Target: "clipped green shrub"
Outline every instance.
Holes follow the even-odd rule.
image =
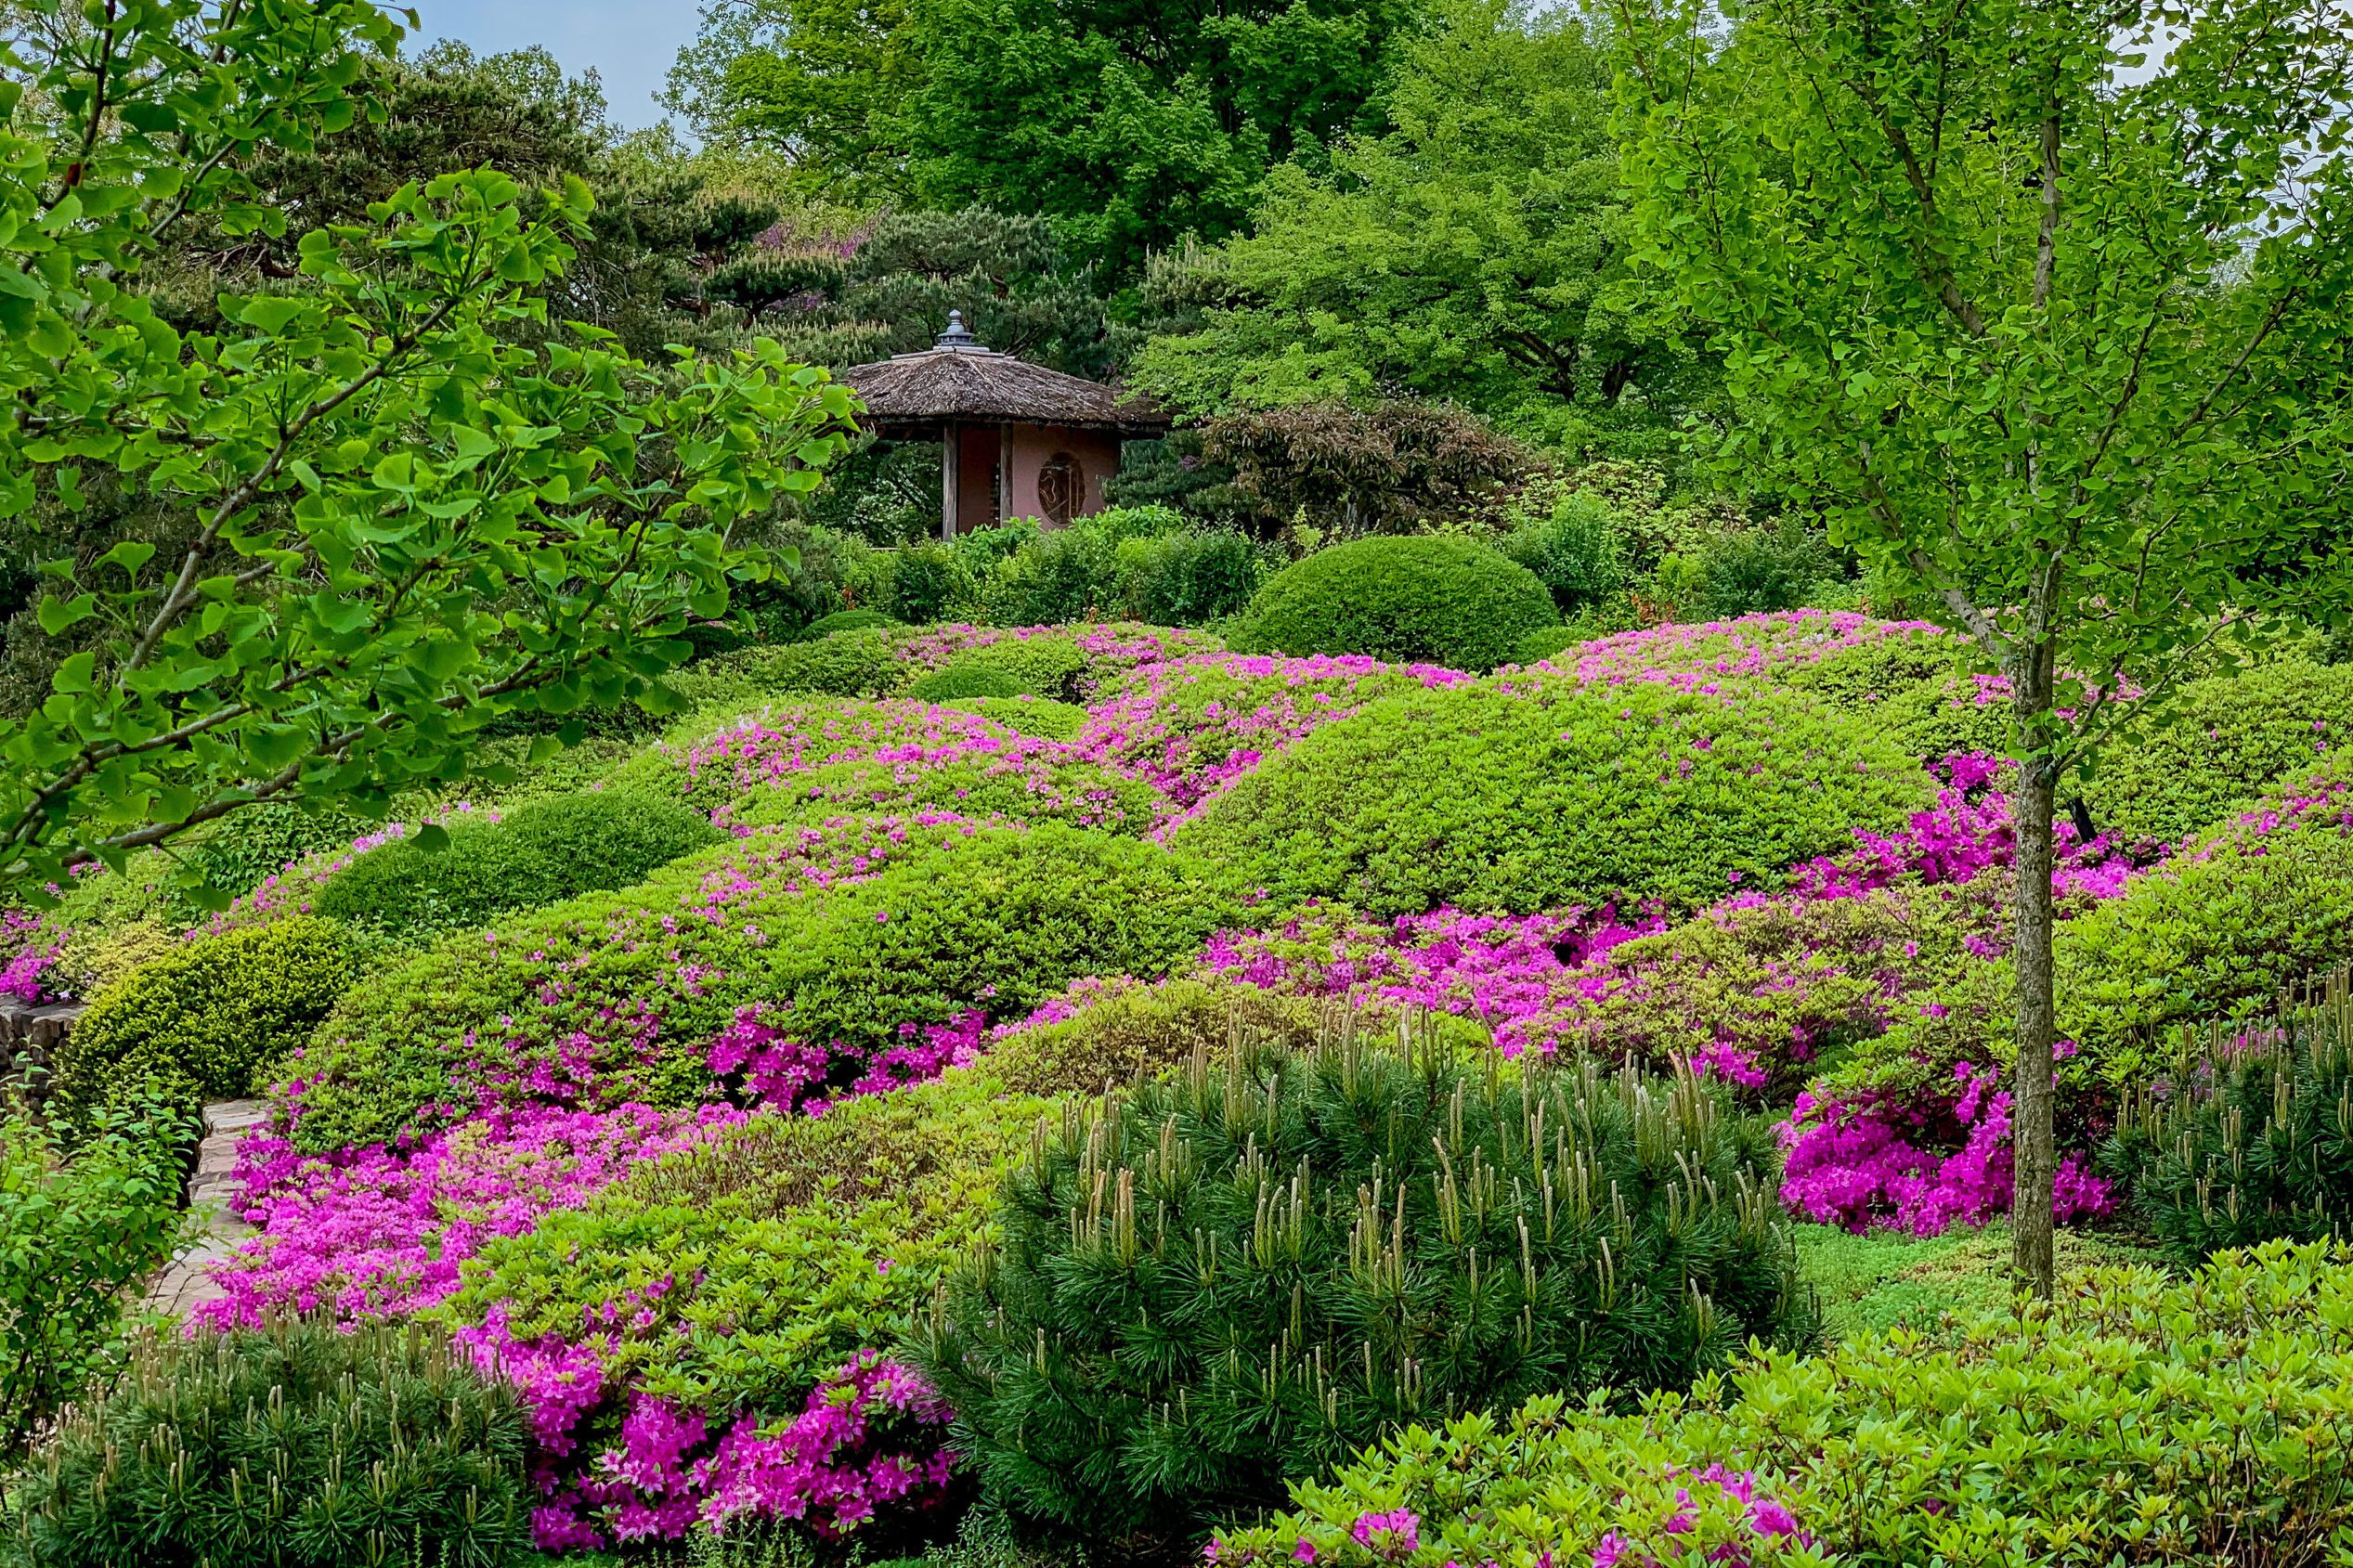
[[[1513,653],[1512,662],[1523,665],[1533,665],[1553,661],[1558,655],[1575,649],[1585,640],[1580,628],[1566,626],[1541,628],[1520,638]]]
[[[169,1108],[143,1107],[98,1114],[70,1150],[52,1128],[13,1113],[0,1118],[0,1440],[12,1447],[101,1379],[114,1357],[125,1302],[142,1279],[167,1259],[180,1233],[183,1151],[194,1130],[188,1119]]]
[[[2277,1246],[2225,1256],[2185,1281],[2146,1266],[2095,1269],[2052,1303],[1969,1316],[1945,1343],[1905,1332],[1861,1337],[1815,1356],[1769,1352],[1737,1374],[1618,1415],[1547,1396],[1507,1415],[1484,1412],[1411,1426],[1325,1480],[1303,1480],[1286,1511],[1220,1534],[1215,1560],[1225,1568],[1436,1568],[1455,1563],[1706,1563],[1930,1562],[1984,1568],[2025,1562],[2331,1562],[2353,1523],[2353,1251]]]
[[[2309,771],[2353,739],[2353,668],[2290,660],[2189,683],[2156,722],[2124,736],[2100,753],[2094,776],[2062,786],[2083,799],[2100,830],[2138,849],[2184,843],[2293,773]]]
[[[957,1412],[958,1442],[991,1500],[1019,1519],[1121,1552],[1170,1551],[1217,1517],[1280,1502],[1286,1478],[1318,1473],[1404,1420],[1514,1403],[1539,1393],[1675,1387],[1735,1359],[1749,1338],[1800,1347],[1814,1339],[1814,1308],[1774,1197],[1770,1134],[1732,1117],[1694,1080],[1667,1085],[1524,1058],[1525,1076],[1505,1077],[1425,1038],[1392,1054],[1340,1035],[1307,1056],[1253,1048],[1102,1100],[1066,1102],[1059,1128],[1043,1122],[1000,1201],[1001,1243],[956,1273],[940,1311],[912,1341],[918,1363]]]
[[[1715,693],[1647,680],[1582,688],[1565,679],[1518,679],[1409,693],[1315,731],[1241,777],[1178,828],[1173,840],[1281,901],[1325,896],[1384,917],[1450,904],[1480,913],[1528,913],[1572,905],[1696,909],[1736,890],[1780,888],[1790,865],[1851,846],[1854,829],[1892,830],[1931,797],[1930,776],[1866,724],[1791,692],[1729,686]]]
[[[885,625],[785,645],[752,648],[721,655],[668,678],[668,683],[699,714],[724,708],[741,710],[774,696],[814,694],[853,698],[882,698],[900,693],[914,673],[897,655],[897,632]]]
[[[1018,682],[1020,692],[1059,701],[1085,702],[1093,662],[1075,636],[1060,630],[1002,638],[971,649],[956,657],[956,664],[973,669],[1003,672]]]
[[[272,924],[195,939],[101,991],[58,1048],[52,1089],[55,1103],[72,1115],[151,1095],[183,1105],[253,1094],[332,1007],[353,978],[345,939],[333,924],[296,915]]]
[[[2323,997],[2254,1025],[2184,1030],[2172,1061],[2126,1095],[2113,1134],[2100,1150],[2100,1171],[2126,1195],[2132,1212],[2177,1263],[2192,1266],[2217,1251],[2274,1241],[2353,1240],[2353,997],[2345,970],[2330,976]]]
[[[1397,663],[1433,663],[1458,669],[1487,670],[1510,660],[1523,636],[1558,621],[1550,592],[1533,573],[1492,551],[1457,537],[1421,536],[1358,539],[1320,551],[1278,574],[1254,596],[1235,645],[1240,651],[1290,654],[1360,654]]]
[[[1912,628],[1892,635],[1876,635],[1812,661],[1788,661],[1776,666],[1774,679],[1782,683],[1815,693],[1844,707],[1869,710],[1925,685],[1938,685],[1969,676],[1975,658],[1974,644],[1960,636],[1932,629]]]
[[[804,642],[819,641],[837,634],[898,628],[903,623],[889,614],[871,608],[854,608],[834,612],[812,622],[800,632],[797,641]]]
[[[618,1308],[614,1345],[602,1361],[616,1394],[628,1381],[691,1410],[795,1410],[814,1382],[863,1348],[893,1344],[925,1310],[945,1268],[968,1251],[988,1223],[997,1185],[1048,1101],[1012,1093],[984,1072],[963,1071],[888,1095],[851,1098],[818,1118],[765,1112],[650,1163],[578,1209],[548,1212],[529,1233],[490,1239],[465,1265],[463,1288],[437,1310],[452,1323],[478,1322],[495,1304],[516,1339],[571,1335]],[[697,1265],[660,1292],[644,1292],[649,1262],[693,1257]],[[586,1440],[611,1436],[627,1404],[618,1397],[586,1427]]]
[[[1165,801],[1150,784],[1018,733],[1012,746],[934,762],[917,770],[890,759],[861,759],[822,765],[789,775],[724,808],[718,819],[731,828],[813,827],[848,815],[911,815],[920,812],[951,812],[969,820],[1017,823],[1056,822],[1113,833],[1141,836],[1161,823]]]
[[[1257,549],[1244,534],[1230,530],[1186,530],[1125,540],[1117,547],[1113,568],[1119,600],[1129,616],[1147,623],[1172,626],[1198,626],[1243,612],[1265,577]]]
[[[254,1562],[304,1568],[414,1562],[488,1568],[529,1561],[532,1491],[525,1470],[529,1419],[513,1392],[462,1365],[440,1338],[418,1328],[368,1327],[348,1334],[317,1319],[188,1341],[167,1336],[144,1349],[118,1387],[69,1419],[26,1472],[10,1484],[0,1562],[49,1568],[128,1568],[137,1564]]]
[[[483,925],[501,914],[642,880],[658,866],[722,837],[703,813],[677,801],[614,790],[546,799],[522,805],[500,820],[460,819],[448,826],[446,847],[432,852],[408,837],[357,857],[321,887],[313,903],[317,914],[409,939]]]
[[[1073,704],[1025,695],[954,698],[944,705],[970,712],[1021,734],[1060,741],[1072,741],[1087,724],[1088,709]]]
[[[1046,529],[993,566],[980,590],[982,618],[988,624],[1008,627],[1050,625],[1094,619],[1116,604],[1115,542],[1102,530],[1081,522],[1066,527]]]
[[[1014,697],[1025,693],[1021,680],[1008,669],[979,661],[958,661],[917,678],[907,690],[911,698],[932,703],[950,703],[961,699]]]
[[[1549,513],[1528,519],[1496,541],[1498,552],[1528,569],[1542,582],[1563,616],[1571,615],[1623,591],[1629,583],[1608,501],[1587,490],[1558,497]]]
[[[441,1119],[495,1086],[542,1074],[578,1104],[692,1104],[715,1093],[708,1046],[745,1010],[828,1054],[827,1093],[868,1073],[890,1074],[888,1054],[930,1026],[956,1027],[1019,1017],[1083,974],[1162,974],[1240,915],[1239,901],[1190,862],[1152,844],[1048,824],[1032,828],[853,823],[838,836],[765,835],[685,858],[622,894],[593,894],[501,924],[491,940],[462,935],[366,979],[317,1030],[306,1054],[297,1143],[318,1151],[378,1141]]]

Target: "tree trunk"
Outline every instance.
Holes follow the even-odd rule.
[[[2018,1054],[2013,1075],[2013,1268],[2040,1299],[2048,1300],[2054,1290],[2053,1207],[2056,1161],[2054,1111],[2053,861],[2056,771],[2048,761],[2053,678],[2051,651],[2045,646],[2022,662],[2013,693],[2022,755],[2012,802],[2016,881],[2013,910]]]

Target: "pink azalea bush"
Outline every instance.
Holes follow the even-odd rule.
[[[1930,622],[1880,620],[1857,613],[1801,609],[1752,615],[1723,621],[1670,624],[1618,634],[1580,645],[1532,669],[1568,676],[1582,683],[1617,683],[1631,680],[1666,680],[1687,685],[1709,680],[1776,677],[1875,643],[1914,638],[1947,640],[1951,635]]]
[[[1835,1101],[1803,1093],[1779,1132],[1785,1151],[1782,1196],[1785,1206],[1812,1220],[1860,1232],[1879,1224],[1923,1236],[1940,1235],[1956,1223],[1976,1226],[2009,1212],[2014,1188],[2010,1143],[2011,1095],[1998,1087],[1999,1069],[1964,1062],[1956,1067],[1950,1094]],[[2110,1189],[2071,1153],[2060,1161],[2053,1212],[2059,1221],[2103,1216],[2114,1209]]]
[[[6,954],[5,963],[0,963],[0,995],[31,1005],[52,999],[45,984],[65,939],[65,932],[49,916],[37,912],[17,909],[0,910],[0,954]]]
[[[1181,808],[1190,808],[1289,742],[1395,692],[1462,683],[1473,677],[1432,665],[1390,666],[1360,655],[1277,656],[1210,653],[1137,666],[1089,708],[1088,720],[1072,745],[1083,754],[1146,779]]]
[[[576,1207],[638,1164],[702,1139],[714,1128],[741,1121],[744,1112],[723,1105],[667,1112],[633,1103],[603,1112],[539,1107],[492,1111],[426,1138],[320,1156],[302,1154],[283,1136],[264,1128],[240,1141],[233,1178],[240,1213],[258,1229],[213,1276],[224,1294],[198,1306],[198,1317],[215,1328],[257,1327],[274,1311],[331,1312],[340,1320],[409,1315],[438,1303],[458,1287],[462,1266],[488,1238],[526,1233],[551,1208]]]

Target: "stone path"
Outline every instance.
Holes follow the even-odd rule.
[[[265,1120],[267,1113],[258,1100],[237,1100],[214,1103],[203,1108],[204,1135],[188,1191],[192,1223],[189,1241],[150,1285],[143,1307],[182,1316],[202,1302],[222,1295],[204,1270],[230,1255],[240,1240],[254,1234],[254,1229],[228,1208],[228,1179],[235,1164],[235,1146],[241,1134]]]

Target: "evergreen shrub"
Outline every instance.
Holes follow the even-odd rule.
[[[1085,702],[1095,676],[1094,662],[1076,636],[1065,631],[1032,631],[995,639],[959,654],[955,662],[972,668],[1001,671],[1013,677],[1021,692],[1058,701]]]
[[[318,851],[344,846],[370,826],[364,819],[345,813],[306,810],[291,804],[270,801],[250,806],[222,818],[203,839],[185,853],[190,866],[211,888],[233,897],[245,894],[292,863]]]
[[[98,993],[56,1052],[52,1104],[73,1115],[152,1095],[189,1108],[204,1101],[252,1095],[329,1012],[352,980],[350,950],[341,930],[330,921],[298,915],[270,924],[195,939],[136,968]]]
[[[1145,623],[1168,626],[1199,626],[1243,612],[1259,587],[1265,574],[1257,549],[1248,537],[1235,530],[1188,530],[1129,539],[1118,545],[1113,564],[1118,597],[1127,616]]]
[[[1649,680],[1580,687],[1567,679],[1527,678],[1409,693],[1315,731],[1240,777],[1177,828],[1172,839],[1280,901],[1329,897],[1382,918],[1450,904],[1477,913],[1519,913],[1614,902],[1626,914],[1656,901],[1674,913],[1703,907],[1730,893],[1779,888],[1790,865],[1851,847],[1855,830],[1892,831],[1932,798],[1930,777],[1869,725],[1794,693],[1728,685],[1717,692]]]
[[[849,824],[839,836],[762,835],[682,860],[627,892],[592,895],[515,918],[485,938],[462,934],[365,980],[316,1032],[304,1058],[295,1141],[313,1152],[376,1142],[470,1108],[479,1095],[532,1091],[595,1108],[634,1099],[688,1105],[714,1095],[712,1045],[725,1030],[756,1056],[772,1050],[808,1069],[765,1098],[830,1098],[862,1081],[878,1089],[945,1065],[933,1039],[1024,1015],[1055,991],[1085,974],[1161,975],[1240,915],[1240,901],[1190,862],[1152,844],[1044,823],[1032,829],[886,822]]]
[[[1530,571],[1543,583],[1562,615],[1573,615],[1623,591],[1629,581],[1607,499],[1586,490],[1558,497],[1548,513],[1526,519],[1497,541],[1499,552]]]
[[[97,1115],[70,1149],[53,1128],[13,1114],[0,1119],[0,1442],[13,1445],[84,1392],[108,1369],[127,1297],[168,1257],[179,1235],[184,1149],[193,1130],[187,1119],[170,1108],[141,1107]]]
[[[1287,1510],[1268,1522],[1242,1521],[1215,1543],[1220,1568],[1439,1568],[1451,1563],[1539,1564],[1937,1563],[1985,1568],[2028,1562],[2323,1562],[2339,1554],[2353,1515],[2353,1250],[2277,1245],[2222,1256],[2186,1281],[2148,1266],[2098,1268],[2053,1303],[1969,1314],[1933,1341],[1910,1331],[1860,1336],[1816,1355],[1769,1351],[1739,1371],[1619,1414],[1547,1396],[1508,1414],[1484,1412],[1411,1426],[1324,1480],[1303,1477]]]
[[[162,1568],[173,1564],[268,1564],[275,1568],[332,1568],[411,1562],[487,1568],[529,1561],[532,1491],[525,1471],[529,1421],[512,1391],[460,1364],[441,1339],[416,1326],[339,1331],[331,1321],[311,1320],[187,1341],[169,1336],[144,1348],[116,1388],[70,1419],[8,1490],[0,1562],[45,1568]]]
[[[483,925],[501,914],[641,880],[658,866],[722,837],[704,814],[682,803],[639,793],[610,791],[544,799],[520,806],[498,821],[462,819],[448,825],[447,846],[434,852],[405,837],[358,857],[321,886],[312,906],[318,914],[410,939]]]
[[[891,554],[890,608],[900,620],[917,626],[963,618],[978,608],[979,581],[964,555],[952,545],[929,541],[902,547]]]
[[[1045,626],[1096,619],[1117,603],[1116,542],[1106,531],[1082,521],[1064,527],[1044,529],[1010,555],[996,563],[981,586],[982,616],[987,624],[1003,627]]]
[[[2341,969],[2328,978],[2323,996],[2256,1024],[2184,1030],[2173,1060],[2126,1095],[2114,1133],[2100,1154],[2101,1172],[2126,1192],[2134,1215],[2181,1265],[2193,1266],[2216,1251],[2273,1241],[2353,1240],[2353,994]]]
[[[1060,1119],[1042,1121],[999,1205],[1002,1239],[958,1271],[913,1353],[957,1415],[957,1441],[991,1499],[1019,1519],[1121,1552],[1165,1552],[1219,1516],[1280,1502],[1286,1479],[1317,1474],[1406,1420],[1461,1413],[1543,1393],[1677,1387],[1736,1358],[1750,1338],[1800,1348],[1814,1339],[1814,1313],[1772,1189],[1773,1150],[1764,1128],[1737,1120],[1693,1079],[1667,1084],[1529,1057],[1509,1077],[1491,1050],[1473,1059],[1407,1030],[1401,1050],[1374,1049],[1340,1029],[1307,1055],[1254,1047],[1098,1101],[1066,1101]]]
[[[852,698],[883,698],[900,693],[914,672],[897,656],[897,633],[886,625],[786,644],[749,648],[717,656],[667,677],[667,683],[699,713],[732,706],[739,711],[773,695],[821,695]]]
[[[1233,640],[1237,650],[1260,653],[1365,654],[1393,663],[1429,662],[1462,670],[1486,670],[1509,661],[1523,636],[1558,621],[1550,591],[1533,573],[1491,550],[1453,536],[1366,538],[1320,551],[1279,573],[1253,598],[1242,631]]]

